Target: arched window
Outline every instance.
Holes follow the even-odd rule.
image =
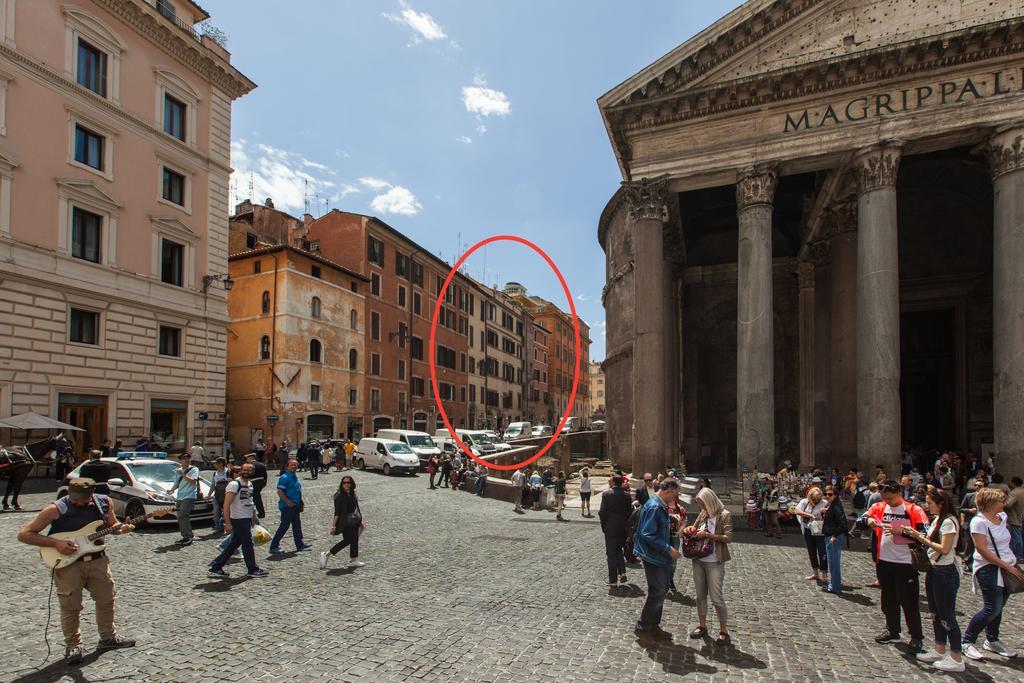
[[[322,363],[322,346],[320,341],[316,339],[312,339],[309,344],[309,361],[315,363]]]
[[[349,370],[356,370],[358,363],[358,353],[356,349],[351,349],[349,353]]]
[[[311,317],[315,319],[321,318],[321,301],[319,297],[314,296],[311,300]]]
[[[262,314],[268,314],[270,311],[270,295],[269,291],[264,291],[262,295]]]
[[[261,337],[260,344],[260,360],[270,360],[270,337],[266,335]]]
[[[350,315],[350,325],[352,330],[357,330],[358,326],[358,314],[356,309],[352,309]]]

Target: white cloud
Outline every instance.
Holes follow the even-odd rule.
[[[359,177],[359,182],[371,190],[378,191],[391,187],[391,184],[386,181],[372,177]]]
[[[582,293],[581,293],[576,296],[576,300],[581,302],[585,302],[590,300],[590,297],[589,297]]]
[[[370,204],[372,210],[385,214],[416,215],[423,209],[412,192],[401,186],[393,186],[385,192],[375,197]]]
[[[307,159],[302,159],[302,163],[304,167],[311,168],[319,171],[326,172],[331,172],[328,166],[317,162],[311,161]]]
[[[467,136],[463,135],[456,138],[457,141],[464,144],[470,144],[473,142],[472,138],[471,138]]]
[[[412,44],[418,44],[424,41],[432,41],[445,39],[447,35],[439,23],[429,14],[425,12],[418,12],[412,9],[405,0],[400,0],[401,11],[397,14],[384,13],[384,17],[393,22],[405,25],[413,31]]]
[[[476,85],[462,87],[462,96],[464,105],[467,111],[484,117],[494,115],[502,117],[508,115],[511,109],[510,102],[505,93],[488,87]]]
[[[318,195],[322,198],[331,196],[335,191],[336,184],[324,176],[331,171],[327,167],[305,159],[299,155],[261,143],[252,146],[244,137],[233,141],[231,147],[233,172],[231,184],[235,203],[250,196],[249,188],[251,183],[253,201],[260,202],[269,197],[273,199],[276,207],[291,213],[302,213],[307,195],[312,201]]]

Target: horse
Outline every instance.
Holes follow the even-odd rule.
[[[30,443],[20,446],[13,446],[6,449],[0,446],[0,478],[7,478],[8,482],[2,502],[3,511],[13,510],[18,511],[24,509],[18,504],[18,499],[22,486],[37,462],[52,462],[56,457],[49,457],[57,450],[64,452],[65,448],[70,448],[70,441],[62,434],[39,441]]]

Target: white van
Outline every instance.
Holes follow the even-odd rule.
[[[562,434],[578,432],[582,430],[582,422],[581,418],[575,416],[571,416],[567,418],[566,422],[561,431]]]
[[[512,422],[506,429],[504,433],[504,439],[506,442],[519,439],[530,438],[532,437],[532,423],[528,422]]]
[[[386,476],[394,472],[403,472],[414,474],[419,470],[419,459],[415,452],[403,442],[389,439],[375,438],[362,438],[359,443],[353,456],[353,464],[361,470],[372,467],[382,470]]]
[[[413,430],[395,429],[384,429],[377,432],[377,438],[396,440],[406,444],[417,454],[420,462],[421,468],[425,469],[431,455],[440,456],[441,452],[428,433]]]
[[[484,430],[466,430],[458,429],[454,431],[459,438],[475,455],[479,456],[496,452],[497,448],[496,442]],[[440,429],[435,431],[435,438],[443,440],[451,440],[451,436],[447,429]]]

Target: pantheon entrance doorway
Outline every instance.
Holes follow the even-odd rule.
[[[901,429],[903,444],[918,451],[942,450],[963,447],[958,441],[957,426],[957,339],[954,309],[903,311],[900,317],[901,364]]]

